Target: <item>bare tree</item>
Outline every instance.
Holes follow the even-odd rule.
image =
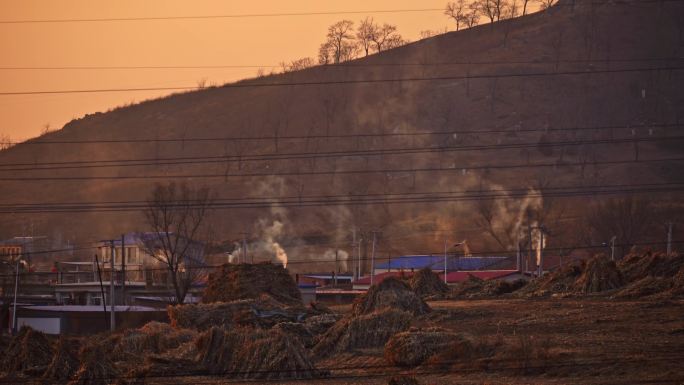
[[[9,135],[5,134],[0,134],[0,151],[7,149],[13,146],[13,144]]]
[[[510,0],[491,0],[494,6],[497,18],[497,21],[501,20],[501,18],[506,16],[506,11],[510,6]]]
[[[424,39],[428,38],[442,34],[447,33],[448,31],[445,26],[445,30],[421,30],[419,33],[420,39]]]
[[[485,198],[485,199],[478,200],[477,205],[478,218],[476,220],[477,225],[479,226],[497,242],[498,246],[505,250],[509,248],[512,242],[512,239],[510,235],[510,228],[498,228],[496,224],[497,222],[497,209],[495,200]]]
[[[184,183],[179,185],[173,182],[165,185],[156,184],[147,203],[144,213],[146,222],[152,232],[143,239],[145,252],[157,260],[168,271],[173,297],[170,301],[175,304],[183,304],[190,288],[202,275],[204,244],[199,240],[206,237],[208,211],[211,205],[210,192],[208,188],[193,189]]]
[[[328,40],[319,46],[318,59],[319,64],[326,65],[334,63],[334,51],[332,45]]]
[[[555,4],[556,0],[538,0],[540,4],[540,9],[543,10],[549,9],[549,8]]]
[[[397,47],[404,44],[404,41],[400,34],[397,33],[397,26],[386,23],[376,29],[376,32],[372,38],[373,43],[375,44],[375,48],[377,52],[381,52],[385,50]]]
[[[508,16],[509,10],[511,8],[511,4],[509,0],[478,0],[474,3],[477,8],[480,14],[486,17],[490,20],[490,23],[494,23],[494,21],[499,21],[502,17],[505,18]],[[517,3],[516,5],[516,15],[517,13]]]
[[[519,7],[518,0],[509,0],[509,2],[506,7],[505,12],[506,18],[514,18],[518,16],[520,11]]]
[[[464,20],[463,18],[465,25],[469,28],[471,28],[477,25],[478,25],[480,16],[480,10],[476,3],[470,3],[468,12],[464,15]]]
[[[300,59],[294,60],[288,63],[286,62],[281,62],[280,65],[282,69],[283,73],[287,73],[301,70],[312,67],[315,65],[314,59],[309,57],[305,57]]]
[[[490,20],[490,23],[494,23],[499,17],[498,12],[497,14],[496,0],[479,0],[476,2],[478,11],[484,16]]]
[[[460,30],[461,23],[465,24],[466,13],[468,12],[468,8],[466,4],[465,0],[458,0],[447,3],[444,14],[454,20],[456,24],[456,31]]]
[[[321,56],[322,51],[326,51],[326,56],[330,55],[335,64],[339,63],[350,57],[351,52],[356,45],[354,39],[353,26],[353,22],[349,20],[342,20],[332,25],[328,28],[327,39],[319,51],[319,59]]]
[[[654,223],[654,208],[652,202],[644,198],[639,198],[630,195],[625,197],[608,199],[592,206],[588,213],[587,222],[587,230],[589,231],[585,240],[589,244],[594,245],[609,241],[615,235],[616,243],[621,245],[623,256],[631,246],[638,242],[646,240],[647,233]]]
[[[377,32],[376,31],[378,27],[374,22],[372,18],[368,17],[362,20],[357,30],[356,35],[357,41],[361,48],[365,52],[365,56],[368,56],[373,46],[373,38]]]
[[[530,3],[530,0],[523,0],[523,10],[522,14],[523,16],[526,15],[526,14],[528,3]]]

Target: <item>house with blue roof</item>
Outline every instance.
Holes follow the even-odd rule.
[[[389,261],[375,262],[375,274],[394,271],[417,271],[427,267],[435,271],[442,272],[444,269],[445,260],[443,255],[411,255],[407,256],[392,257]],[[454,256],[447,256],[447,271],[470,271],[485,270],[489,267],[501,262],[508,257],[490,256],[480,256],[476,257]]]

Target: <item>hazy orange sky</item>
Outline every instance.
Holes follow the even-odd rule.
[[[0,24],[0,67],[228,65],[274,66],[280,62],[308,56],[315,57],[328,25],[345,18],[358,22],[365,14],[232,18],[190,20],[164,20],[52,23]],[[444,8],[446,0],[348,0],[343,2],[304,0],[275,1],[215,0],[180,1],[158,0],[121,0],[104,2],[91,0],[51,1],[22,0],[0,2],[1,21],[20,20],[176,16],[382,10]],[[0,92],[106,88],[195,86],[200,79],[219,84],[256,75],[257,68],[226,68],[222,69],[134,69],[82,70],[0,70]],[[51,129],[60,128],[71,119],[119,105],[163,95],[169,92],[148,91],[113,93],[0,96],[0,134],[10,135],[13,140],[21,140],[38,135],[48,123]],[[368,14],[379,22],[389,22],[397,25],[401,34],[412,41],[418,40],[420,30],[453,29],[453,23],[439,11],[425,12]]]

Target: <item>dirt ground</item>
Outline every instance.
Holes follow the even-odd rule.
[[[426,366],[403,371],[386,363],[381,349],[362,351],[337,356],[318,362],[319,369],[332,368],[330,379],[268,383],[296,384],[386,384],[390,376],[399,373],[412,374],[423,384],[684,384],[684,301],[617,301],[603,298],[559,299],[521,299],[442,301],[431,302],[432,314],[416,318],[417,324],[436,325],[459,332],[469,333],[475,339],[498,338],[514,345],[518,343],[542,351],[543,359],[527,359],[524,352],[509,364],[500,363],[497,369],[482,370],[477,367],[441,368]],[[192,379],[192,383],[228,383],[224,380],[203,377]],[[349,312],[349,306],[337,306],[334,311]]]

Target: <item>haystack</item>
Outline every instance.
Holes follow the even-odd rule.
[[[464,281],[460,282],[453,290],[453,295],[458,297],[481,293],[485,285],[485,281],[482,279],[471,274],[468,274],[468,278]]]
[[[391,377],[388,381],[388,385],[420,385],[419,381],[414,377],[412,376],[398,375],[400,376],[395,376]]]
[[[79,366],[78,355],[80,344],[79,340],[61,336],[57,344],[51,361],[46,371],[43,376],[43,379],[57,381],[64,381],[70,379],[73,374],[75,373]]]
[[[146,357],[141,365],[134,366],[115,384],[120,385],[147,385],[150,378],[162,378],[172,376],[179,376],[200,375],[204,373],[198,367],[195,361],[190,359],[177,357],[171,357],[156,355],[151,355]]]
[[[520,289],[525,286],[528,282],[523,279],[518,279],[512,282],[503,280],[496,280],[488,281],[483,291],[486,295],[490,295],[495,296],[512,293]]]
[[[304,324],[307,329],[313,336],[317,336],[322,334],[331,328],[334,324],[340,320],[341,316],[336,314],[323,314],[320,315],[309,317],[305,319]]]
[[[265,294],[286,305],[302,305],[300,292],[295,281],[282,266],[269,263],[261,263],[257,264],[224,264],[220,270],[210,274],[202,299],[203,303],[228,302],[245,299],[258,299]]]
[[[574,285],[574,290],[586,293],[595,293],[618,288],[624,286],[624,280],[614,261],[613,261],[605,255],[600,254],[588,261],[585,268],[582,273],[576,281]]]
[[[415,293],[422,298],[444,295],[449,292],[449,287],[443,280],[428,267],[422,269],[417,273],[413,275],[410,281],[410,286]]]
[[[430,310],[429,306],[415,293],[411,289],[408,284],[397,278],[393,277],[389,277],[378,284],[373,286],[362,296],[354,302],[352,313],[356,316],[373,313],[379,310],[388,308],[402,310],[415,315],[427,314]]]
[[[643,254],[633,254],[629,255],[617,265],[627,282],[633,282],[648,276],[673,278],[684,265],[684,254],[669,254],[648,252]]]
[[[42,375],[46,370],[52,359],[53,352],[51,344],[46,335],[27,326],[23,326],[12,340],[6,349],[2,358],[2,368],[9,376],[24,373],[34,375]]]
[[[678,272],[671,280],[671,286],[669,290],[664,294],[669,297],[674,298],[679,298],[684,297],[684,266],[682,266]]]
[[[200,330],[206,330],[214,326],[226,327],[241,326],[249,326],[269,328],[280,322],[295,322],[300,321],[306,316],[306,310],[301,306],[289,307],[273,301],[268,297],[263,297],[258,300],[249,299],[230,302],[219,302],[207,304],[194,304],[169,306],[167,310],[172,326],[176,328],[190,328]]]
[[[630,283],[615,294],[615,298],[639,298],[652,295],[666,291],[670,289],[672,285],[672,281],[667,278],[648,276]]]
[[[515,292],[527,284],[527,281],[521,279],[511,282],[504,280],[484,280],[470,274],[469,274],[467,279],[456,286],[453,291],[453,296],[457,297],[474,298],[481,298],[494,297]]]
[[[577,278],[581,275],[584,270],[585,265],[583,261],[582,263],[573,263],[565,266],[551,273],[546,274],[531,281],[526,285],[520,289],[516,291],[516,295],[531,296],[541,296],[556,293],[564,293],[571,292],[574,288]]]
[[[255,302],[252,300],[240,300],[226,303],[220,302],[209,304],[192,304],[172,306],[167,306],[167,312],[173,328],[193,328],[199,330],[205,330],[215,326],[220,326],[227,327],[235,324],[240,319],[245,319],[244,313],[251,314],[251,305]]]
[[[384,355],[387,361],[392,365],[410,367],[419,365],[435,354],[446,349],[453,349],[456,344],[462,350],[469,350],[472,346],[471,338],[463,334],[459,334],[451,332],[438,328],[428,328],[426,329],[413,329],[404,332],[398,333],[391,337],[385,346]]]
[[[199,362],[208,372],[236,378],[251,379],[304,379],[313,378],[319,375],[312,362],[307,351],[298,339],[290,336],[280,330],[262,330],[246,328],[241,328],[228,331],[215,327],[202,334],[197,340],[197,349],[199,353]]]
[[[102,336],[93,336],[84,342],[79,352],[79,359],[80,365],[69,385],[105,385],[109,384],[120,375],[112,359],[111,351],[113,342],[118,341],[114,335],[110,338]]]
[[[334,353],[346,352],[361,348],[378,348],[384,346],[390,337],[409,328],[413,317],[410,312],[394,309],[385,309],[368,314],[347,317],[340,320],[321,337],[313,349],[315,356],[324,357]]]
[[[153,321],[138,329],[129,330],[125,331],[116,345],[113,350],[114,357],[124,357],[132,355],[146,356],[150,354],[156,354],[164,352],[168,350],[177,348],[182,344],[193,341],[197,337],[197,332],[193,330],[174,328],[167,323]]]
[[[304,347],[309,348],[313,347],[314,343],[314,335],[307,327],[304,323],[283,322],[274,326],[272,330],[277,330],[283,333],[298,339]]]

